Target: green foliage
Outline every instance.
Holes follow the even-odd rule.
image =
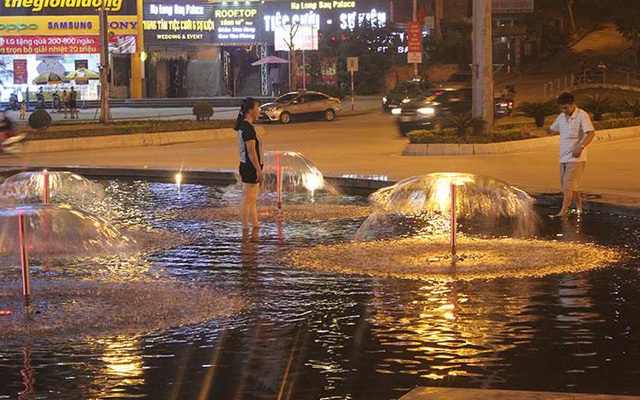
[[[46,110],[42,109],[38,109],[29,116],[28,122],[30,127],[37,130],[44,130],[50,127],[52,123],[52,118]]]
[[[214,129],[233,128],[235,120],[213,120],[205,121],[183,120],[135,120],[131,121],[119,121],[108,124],[92,124],[84,122],[75,123],[55,123],[48,129],[46,133],[37,131],[28,132],[29,140],[49,139],[60,138],[71,138],[93,136],[120,135],[143,133],[151,133],[208,129]]]
[[[201,121],[210,120],[214,113],[213,107],[204,101],[198,101],[193,107],[192,111],[195,116],[197,121]]]
[[[609,113],[616,112],[620,110],[620,106],[611,98],[605,95],[598,94],[594,94],[594,95],[582,97],[577,101],[581,108],[589,112],[593,113],[593,117],[594,121],[601,121],[604,113]]]
[[[619,33],[632,43],[635,53],[635,61],[637,66],[640,53],[640,4],[638,1],[618,0],[609,0],[613,13],[612,18]]]
[[[428,53],[429,61],[436,64],[445,63],[454,63],[463,66],[467,66],[471,63],[472,47],[471,37],[472,27],[470,23],[460,20],[445,21],[442,22],[443,41],[437,41],[434,35],[429,35],[426,40],[425,48],[428,49]]]
[[[492,143],[528,139],[536,137],[527,131],[526,126],[521,124],[506,124],[487,134],[479,135],[466,134],[462,136],[458,135],[456,128],[446,128],[438,130],[420,130],[409,132],[408,136],[410,143],[421,144],[473,144]],[[636,118],[622,118],[610,119],[594,122],[594,127],[598,130],[621,128],[631,126],[640,126],[640,117]]]
[[[358,27],[351,31],[323,32],[319,44],[319,50],[316,55],[311,55],[310,68],[309,66],[312,84],[320,84],[321,72],[320,63],[322,59],[333,57],[337,58],[339,88],[349,92],[351,75],[347,70],[347,57],[359,57],[359,71],[355,73],[355,93],[360,94],[379,94],[384,85],[384,77],[391,66],[403,62],[403,55],[398,53],[397,49],[401,44],[396,35],[392,35],[393,29],[390,23],[388,27],[376,28],[369,26]]]
[[[534,137],[530,133],[525,133],[518,129],[494,131],[483,135],[467,135],[461,136],[457,135],[455,129],[446,129],[442,131],[427,130],[413,131],[407,135],[409,139],[410,143],[423,144],[434,144],[438,143],[457,144],[477,144],[503,142],[508,141],[528,139]]]
[[[525,102],[518,106],[517,109],[518,113],[527,117],[534,118],[536,127],[541,128],[544,124],[544,120],[547,116],[559,113],[557,103],[555,100],[550,100],[545,102]]]
[[[633,118],[618,118],[608,119],[600,121],[594,121],[594,126],[596,130],[613,129],[626,127],[633,126],[640,126],[640,117]]]
[[[474,127],[474,120],[470,114],[464,114],[462,115],[451,115],[446,117],[441,123],[441,128],[450,128],[454,129],[457,135],[461,137],[465,135],[469,130],[469,129]]]
[[[631,100],[625,100],[624,103],[624,107],[625,111],[627,111],[631,112],[634,118],[640,117],[640,99],[635,99]]]

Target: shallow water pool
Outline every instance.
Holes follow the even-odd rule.
[[[240,315],[138,336],[104,336],[88,339],[31,340],[24,343],[3,343],[0,349],[0,398],[45,399],[133,398],[168,399],[397,399],[417,386],[438,386],[640,395],[640,220],[588,213],[581,221],[564,221],[545,219],[538,236],[551,240],[591,242],[623,249],[627,257],[615,265],[579,274],[550,275],[546,277],[465,281],[411,280],[341,275],[299,270],[281,263],[280,258],[292,249],[302,246],[337,243],[352,239],[363,218],[322,221],[263,222],[258,238],[243,240],[240,225],[237,221],[179,218],[181,212],[218,205],[230,198],[223,188],[184,184],[179,191],[172,184],[120,180],[104,182],[108,192],[105,202],[94,210],[121,227],[149,227],[172,231],[189,239],[183,244],[164,250],[141,253],[133,263],[136,273],[210,285],[230,293],[240,293],[248,302]],[[69,273],[72,265],[80,278],[90,279],[93,273],[126,269],[122,260],[96,258],[59,262],[45,272],[34,265],[34,277],[55,278]],[[0,274],[5,280],[17,271],[5,268]],[[345,197],[344,201],[357,203],[363,200]]]

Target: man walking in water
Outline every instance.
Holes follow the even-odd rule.
[[[563,201],[561,209],[554,217],[566,217],[571,203],[575,202],[577,213],[583,213],[583,204],[580,196],[579,185],[585,169],[587,158],[586,148],[595,137],[595,130],[588,113],[577,107],[573,93],[564,92],[557,98],[561,113],[547,131],[551,134],[560,134],[560,176],[563,194]]]

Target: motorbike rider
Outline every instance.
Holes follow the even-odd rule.
[[[501,94],[501,98],[512,101],[515,100],[516,91],[514,85],[506,85],[504,90],[503,90]]]
[[[13,111],[17,111],[19,108],[19,103],[18,98],[17,89],[10,94],[9,103],[9,108]]]
[[[36,95],[36,108],[40,109],[44,109],[45,107],[45,103],[44,92],[42,87],[41,86],[37,94]]]
[[[52,110],[55,111],[59,112],[62,108],[62,104],[60,96],[58,93],[58,90],[55,90],[52,95]]]

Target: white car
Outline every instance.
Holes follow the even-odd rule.
[[[294,118],[320,118],[329,121],[333,121],[338,113],[342,110],[342,105],[340,100],[322,93],[313,91],[300,91],[287,93],[277,98],[272,102],[267,103],[260,106],[260,120],[269,121],[279,121],[280,123],[287,124]]]

